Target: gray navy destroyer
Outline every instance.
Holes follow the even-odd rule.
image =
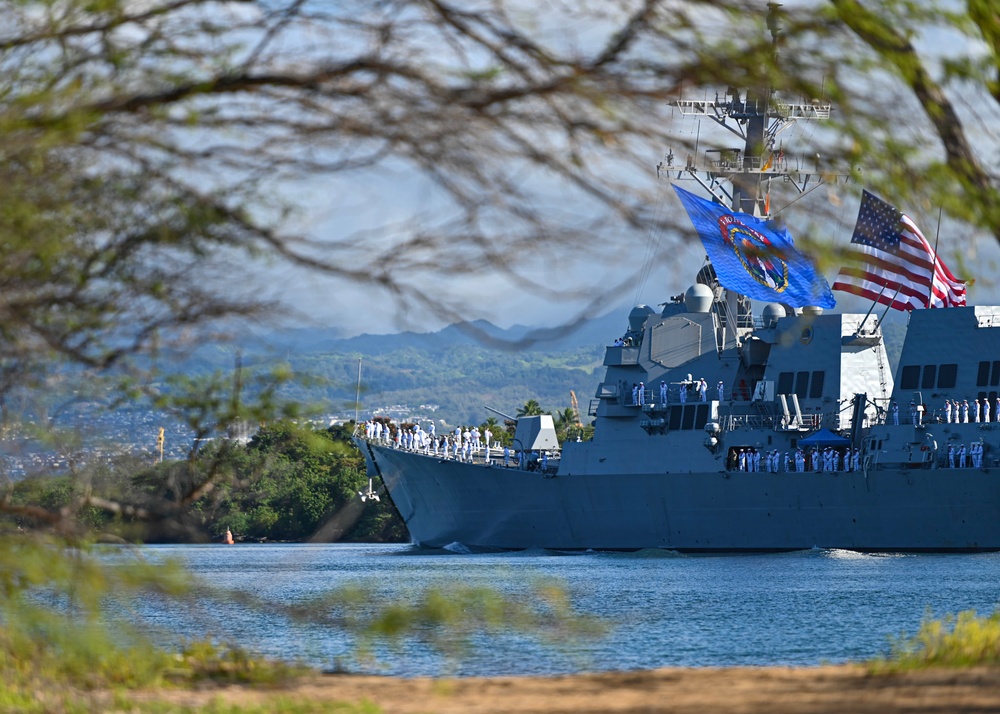
[[[892,374],[881,331],[882,309],[862,314],[833,314],[816,307],[791,308],[776,301],[755,306],[747,296],[722,284],[712,263],[705,264],[685,292],[669,299],[660,310],[641,305],[630,311],[626,333],[605,351],[606,374],[587,410],[595,426],[592,440],[557,444],[550,417],[521,417],[517,425],[513,448],[524,455],[546,453],[545,461],[514,459],[507,468],[497,451],[465,461],[376,439],[358,439],[372,477],[382,480],[416,544],[436,548],[458,543],[474,548],[623,549],[661,548],[682,551],[779,551],[819,547],[871,551],[971,551],[1000,550],[1000,307],[954,307],[911,311],[896,373]],[[677,102],[680,111],[735,124],[747,140],[742,149],[660,167],[673,178],[691,178],[716,197],[726,195],[735,211],[766,218],[766,183],[777,179],[804,187],[817,176],[792,172],[775,156],[773,138],[789,122],[829,116],[829,104],[777,104],[772,97],[731,92],[720,99]]]

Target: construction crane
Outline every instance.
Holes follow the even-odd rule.
[[[582,429],[583,425],[580,414],[578,401],[574,391],[570,389],[571,405],[576,427]]]

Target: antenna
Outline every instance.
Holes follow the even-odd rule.
[[[939,213],[935,238],[934,255],[930,280],[927,308],[930,309],[932,305],[935,278],[938,264],[938,247],[943,206],[939,206]]]
[[[883,284],[882,289],[863,319],[859,325],[856,331],[856,335],[860,335],[861,332],[869,316],[870,316],[879,300],[884,292],[887,286]]]
[[[877,322],[877,326],[880,326],[882,322],[885,318],[892,306],[901,289],[902,285],[900,284],[886,308],[881,317]]]
[[[361,377],[362,363],[362,359],[363,358],[359,357],[358,362],[358,373],[356,397],[355,414],[355,425],[359,424],[358,423],[359,411],[360,395]]]

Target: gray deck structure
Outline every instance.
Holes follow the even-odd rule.
[[[818,308],[791,309],[768,302],[755,311],[749,298],[719,284],[713,265],[704,265],[689,288],[657,310],[641,304],[630,311],[624,336],[610,335],[604,362],[606,374],[587,413],[596,419],[592,441],[563,444],[559,458],[525,462],[525,469],[444,459],[359,440],[371,474],[380,476],[417,544],[441,547],[454,543],[487,548],[619,549],[666,548],[687,551],[791,550],[817,547],[877,551],[970,551],[1000,548],[1000,306],[916,310],[911,312],[897,374],[890,371],[878,314],[825,314]],[[764,184],[777,180],[805,192],[829,176],[789,170],[774,152],[776,134],[789,123],[830,116],[828,103],[778,104],[766,93],[729,90],[722,99],[677,101],[679,112],[723,124],[746,140],[744,149],[709,152],[706,160],[675,167],[671,156],[659,167],[670,180],[692,179],[719,201],[731,195],[733,209],[761,218],[769,208]],[[992,421],[943,419],[944,400],[989,399]],[[694,386],[703,379],[709,385],[703,402]],[[777,452],[778,467],[769,469],[766,455]],[[633,399],[634,384],[646,387],[641,399]],[[761,454],[759,471],[746,458]],[[768,22],[778,46],[776,23]]]
[[[900,362],[900,380],[889,374],[880,329],[861,327],[861,315],[792,315],[753,328],[721,350],[679,345],[671,350],[655,340],[658,333],[682,333],[677,324],[700,325],[702,336],[717,329],[710,313],[689,313],[683,304],[672,304],[660,315],[648,315],[633,348],[607,348],[607,375],[592,406],[597,423],[593,441],[566,443],[547,473],[441,459],[373,443],[361,443],[371,469],[381,477],[417,544],[441,547],[456,542],[485,548],[630,549],[653,547],[692,551],[788,550],[816,547],[879,551],[1000,550],[1000,421],[944,424],[939,408],[945,399],[989,398],[994,405],[1000,385],[1000,308],[967,307],[912,312]],[[859,453],[857,471],[844,464],[842,446],[836,471],[785,471],[784,456],[822,426],[842,434]],[[732,457],[740,448],[780,453],[778,473],[742,471]],[[983,466],[950,467],[946,448],[975,443],[983,444]],[[679,387],[689,376],[707,379],[714,400],[679,402]],[[650,386],[645,406],[632,405],[631,384],[641,381]],[[910,422],[909,402],[928,405],[921,426]],[[659,358],[665,350],[685,355],[669,368]],[[661,378],[670,384],[667,403],[657,403]],[[897,426],[889,408],[894,400],[901,406]],[[717,399],[718,381],[724,383],[724,400]]]

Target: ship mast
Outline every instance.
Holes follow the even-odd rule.
[[[709,119],[741,139],[743,146],[708,150],[704,158],[691,156],[682,168],[667,167],[676,179],[694,179],[720,203],[759,218],[769,218],[771,211],[766,198],[768,184],[775,179],[782,179],[803,194],[826,182],[826,177],[816,167],[808,171],[799,166],[792,171],[775,146],[778,134],[799,120],[820,120],[830,118],[831,103],[814,100],[808,103],[787,103],[779,101],[775,91],[768,87],[748,88],[744,95],[738,87],[729,87],[722,98],[717,94],[714,100],[678,99],[674,104],[682,115]],[[777,61],[782,40],[779,3],[769,3],[767,21],[772,40],[773,58]]]
[[[772,92],[768,87],[754,87],[746,92],[744,111],[734,117],[745,122],[746,128],[742,167],[743,171],[733,176],[733,207],[742,212],[757,216],[763,215],[761,190],[764,179],[759,170],[765,165],[760,163],[766,150],[773,149],[773,138],[770,146],[766,146],[767,114]],[[772,37],[772,55],[774,63],[777,64],[781,29],[778,16],[780,3],[768,3],[767,25]],[[739,108],[739,89],[734,91],[734,101]]]

